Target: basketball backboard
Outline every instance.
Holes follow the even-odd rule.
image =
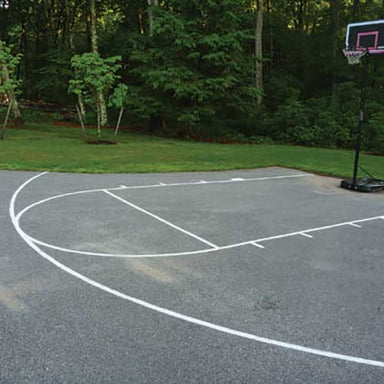
[[[346,42],[346,49],[350,51],[355,51],[368,50],[370,55],[384,54],[384,20],[377,20],[373,21],[353,23],[348,25],[347,31]]]

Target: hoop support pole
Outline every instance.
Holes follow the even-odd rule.
[[[358,131],[357,135],[356,144],[356,148],[354,166],[353,177],[353,181],[352,186],[353,190],[357,190],[357,177],[359,165],[360,152],[361,146],[361,140],[364,122],[365,104],[366,94],[366,90],[365,85],[362,85],[361,92],[360,110],[359,117]]]

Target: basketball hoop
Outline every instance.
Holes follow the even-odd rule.
[[[373,21],[353,23],[348,25],[345,48],[343,51],[345,57],[350,65],[357,65],[361,63],[364,57],[372,55],[384,55],[384,20],[375,20]],[[342,180],[341,187],[355,191],[368,192],[380,191],[384,190],[384,180],[377,180],[373,177],[362,179],[358,179],[359,162],[360,158],[360,153],[364,122],[365,100],[368,72],[369,66],[365,65],[365,74],[361,76],[361,92],[359,120],[356,142],[355,158],[353,172],[353,178],[349,180]]]
[[[348,49],[347,48],[343,50],[344,55],[348,61],[348,64],[352,65],[356,65],[360,64],[361,60],[369,54],[369,50],[367,49],[354,50]]]

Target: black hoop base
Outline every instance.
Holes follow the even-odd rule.
[[[366,192],[370,193],[375,192],[379,192],[384,190],[384,181],[370,178],[363,178],[365,179],[360,179],[354,184],[353,180],[342,180],[340,186],[342,188],[354,191],[362,192]]]

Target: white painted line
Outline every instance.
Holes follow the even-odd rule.
[[[203,180],[202,181],[201,179],[200,184],[207,184],[207,181]]]
[[[111,196],[129,206],[143,213],[148,215],[165,224],[187,235],[196,239],[201,242],[206,244],[213,248],[219,249],[217,248],[220,248],[216,245],[190,232],[174,224],[173,224],[166,220],[144,209],[112,193],[107,190],[104,190],[105,193]]]
[[[235,182],[232,180],[220,180],[218,181],[206,181],[205,183],[197,182],[193,182],[177,183],[161,185],[161,184],[146,185],[136,186],[123,186],[112,188],[105,188],[86,190],[79,191],[56,195],[36,202],[25,208],[17,214],[20,217],[29,210],[39,205],[55,199],[77,195],[82,194],[99,192],[103,192],[106,190],[110,191],[126,189],[143,189],[165,187],[190,186],[206,184],[231,183]],[[269,177],[253,178],[243,180],[245,181],[264,181],[280,179],[291,178],[296,178],[314,176],[310,174],[295,174],[293,175],[286,175]]]
[[[162,182],[160,182],[159,185],[164,186],[168,185]]]
[[[262,249],[266,248],[262,245],[254,242],[253,242],[251,244],[256,247]]]
[[[308,232],[312,233],[340,227],[349,226],[351,222],[349,221],[321,227],[320,227],[301,230],[296,232],[292,232],[279,235],[231,244],[214,248],[203,249],[195,251],[190,251],[171,253],[143,254],[113,254],[96,252],[82,251],[65,248],[54,245],[44,242],[25,234],[31,241],[42,246],[64,252],[89,256],[124,258],[145,258],[176,257],[189,256],[203,254],[241,247],[255,243],[265,242],[292,237],[305,234],[309,236]],[[353,220],[354,223],[360,223],[384,219],[382,215],[358,220]],[[39,204],[39,202],[27,207],[17,214],[17,220],[20,220],[23,215],[31,208]]]
[[[82,251],[70,249],[43,242],[26,234],[25,235],[33,242],[42,246],[64,252],[89,256],[124,258],[145,258],[168,257],[178,257],[203,254],[223,250],[240,247],[251,244],[254,242],[259,243],[287,237],[297,236],[304,232],[306,233],[320,231],[349,225],[351,221],[345,222],[317,228],[305,229],[300,231],[264,238],[237,243],[219,247],[217,246],[205,249],[190,251],[170,253],[142,254],[115,254],[95,252]],[[100,192],[128,189],[136,189],[137,187],[128,187],[126,188],[119,187],[115,188],[86,190],[62,194],[43,199],[26,207],[18,213],[16,218],[19,221],[23,215],[31,209],[52,200],[76,195]],[[353,220],[352,222],[356,223],[377,220],[379,219],[384,220],[384,216],[377,216],[359,220]],[[278,176],[272,178],[274,179],[279,178],[296,177],[301,177],[306,175],[291,175],[287,176]],[[156,185],[152,186],[138,186],[140,187],[158,187],[161,185]],[[271,179],[269,178],[261,178],[253,180],[260,180]],[[195,181],[192,185],[196,185]],[[169,184],[166,186],[173,186]]]
[[[313,238],[313,236],[308,234],[304,232],[301,232],[300,235],[308,238]]]
[[[57,195],[47,198],[43,199],[28,206],[21,211],[17,214],[17,218],[23,216],[26,212],[35,207],[53,200],[65,197],[69,197],[84,194],[100,192],[104,191],[104,189],[94,189],[92,190],[86,190],[73,192]],[[110,188],[108,189],[109,191],[114,190],[124,190],[129,188],[125,187],[121,186],[122,187]]]
[[[44,242],[34,238],[27,234],[25,234],[30,240],[39,245],[48,248],[63,252],[77,254],[87,256],[99,257],[114,258],[155,258],[176,257],[189,256],[209,253],[218,251],[224,249],[220,247],[212,248],[212,247],[194,251],[179,252],[171,253],[140,254],[114,254],[94,252],[75,250],[70,249],[58,246]]]
[[[245,179],[243,178],[233,178],[230,180],[235,181],[245,181]]]
[[[316,232],[339,227],[348,226],[351,224],[351,221],[347,221],[349,222],[344,222],[326,226],[308,229],[303,230],[284,234],[260,239],[253,240],[253,241],[260,242],[270,241],[273,240],[278,239],[300,235],[301,233]],[[376,220],[381,219],[381,216],[374,216],[376,217],[371,217],[363,219],[353,220],[353,223],[360,223],[372,221]]]
[[[160,307],[142,300],[125,294],[93,280],[61,263],[39,248],[25,233],[20,227],[19,220],[15,214],[15,203],[20,193],[29,183],[46,173],[41,173],[31,178],[25,182],[16,190],[11,199],[9,207],[9,212],[12,223],[16,231],[25,242],[42,257],[60,269],[69,274],[92,286],[115,296],[162,314],[216,331],[266,344],[300,352],[355,363],[384,368],[384,362],[352,356],[316,349],[272,339],[267,338],[225,327],[176,312],[165,308]]]
[[[360,228],[362,228],[362,226],[352,222],[351,222],[347,224],[351,226],[353,227]]]
[[[297,178],[306,177],[310,177],[314,175],[310,174],[293,174],[291,175],[270,176],[264,177],[252,178],[244,179],[240,178],[237,180],[235,179],[221,180],[205,181],[203,184],[201,181],[193,182],[189,182],[171,183],[164,185],[167,187],[190,186],[196,186],[204,184],[208,185],[213,184],[231,183],[242,182],[265,181],[285,179]],[[142,189],[164,187],[160,184],[153,184],[152,185],[130,186],[124,189]],[[114,190],[110,188],[105,188],[98,191],[100,191],[105,189]]]

